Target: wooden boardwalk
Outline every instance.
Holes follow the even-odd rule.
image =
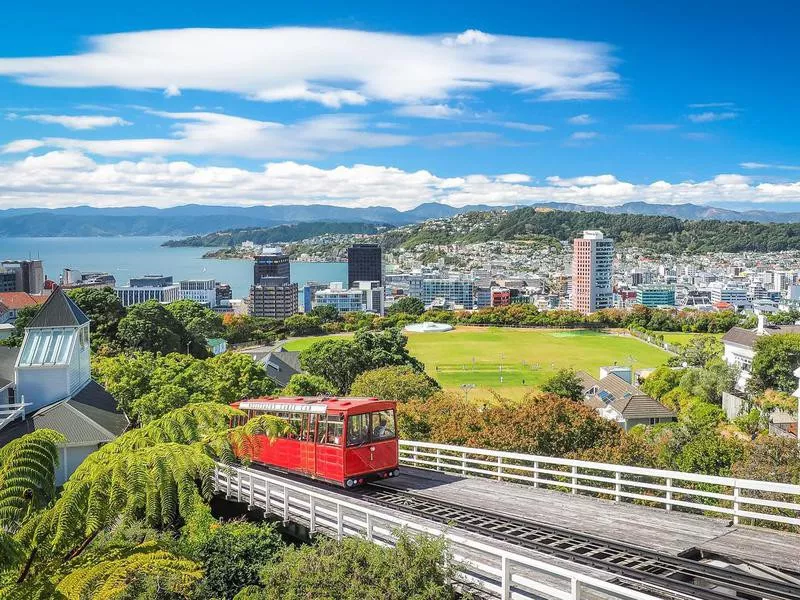
[[[728,563],[743,562],[764,565],[800,573],[800,535],[758,527],[733,525],[731,521],[675,511],[669,511],[537,488],[527,485],[495,481],[484,478],[463,478],[439,472],[404,467],[399,478],[385,481],[384,485],[449,502],[564,528],[673,555],[691,556],[700,551],[717,555]]]

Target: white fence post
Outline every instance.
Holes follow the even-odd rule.
[[[666,492],[666,505],[665,507],[667,511],[671,511],[673,507],[672,501],[673,497],[672,486],[673,488],[673,479],[669,476],[666,480],[667,491]]]
[[[571,581],[571,596],[572,600],[582,600],[582,587],[581,583],[578,579],[574,578]]]
[[[369,541],[373,541],[373,530],[372,515],[368,513],[366,515],[366,539]]]
[[[437,447],[436,452],[436,467],[437,471],[441,471],[441,464],[442,466],[441,459],[441,449]]]
[[[342,541],[344,534],[344,523],[343,508],[341,504],[337,503],[337,540]]]
[[[312,536],[315,533],[316,529],[315,515],[316,511],[316,502],[315,497],[310,495],[309,498],[309,522],[310,526],[309,531]]]
[[[462,476],[466,476],[467,474],[467,465],[466,461],[467,459],[467,455],[466,451],[461,453],[462,459],[461,463],[462,469]]]
[[[284,485],[283,488],[283,500],[284,504],[283,509],[283,518],[284,524],[288,523],[289,519],[289,488]]]
[[[621,502],[621,497],[620,493],[622,488],[621,482],[622,478],[621,475],[622,475],[620,471],[616,471],[615,474],[615,481],[616,479],[615,488],[616,493],[615,498],[615,502]]]
[[[733,523],[738,525],[740,520],[739,514],[740,508],[739,496],[740,498],[740,489],[737,482],[734,483],[733,494],[734,499],[733,502]]]
[[[497,460],[497,480],[500,481],[502,480],[503,468],[503,457],[498,455]]]
[[[538,461],[534,461],[533,465],[534,473],[534,481],[533,485],[535,489],[539,487],[540,472],[539,471],[539,463]]]
[[[572,494],[577,494],[577,489],[578,481],[577,477],[578,471],[578,467],[574,465],[573,465],[571,469],[572,475],[573,475],[571,480],[572,482]]]
[[[267,478],[265,481],[265,516],[271,514],[271,488],[270,483]]]
[[[509,561],[507,556],[503,555],[501,558],[501,585],[500,596],[502,600],[507,600],[511,599],[511,571]]]

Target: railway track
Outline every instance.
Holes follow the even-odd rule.
[[[728,600],[732,598],[752,600],[800,600],[800,580],[790,575],[772,571],[769,576],[762,576],[731,567],[727,568],[654,551],[546,524],[493,513],[440,500],[416,493],[411,493],[379,484],[371,484],[357,492],[357,496],[365,501],[479,534],[597,569],[617,574],[621,579],[618,583],[670,600],[693,598],[704,600]]]

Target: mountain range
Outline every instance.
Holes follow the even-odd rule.
[[[444,218],[467,212],[517,208],[480,205],[456,207],[434,202],[422,204],[408,211],[401,211],[391,207],[370,207],[356,208],[325,205],[284,205],[241,207],[202,205],[186,205],[162,209],[147,207],[98,208],[86,206],[54,209],[0,209],[0,237],[23,237],[114,236],[152,235],[177,236],[200,235],[222,230],[249,227],[272,227],[277,225],[317,221],[403,225],[421,222],[429,219]],[[786,223],[800,221],[800,212],[756,211],[740,211],[690,204],[670,205],[633,202],[618,206],[604,207],[549,202],[534,205],[538,208],[554,210],[671,216],[689,220],[706,220],[769,222]]]

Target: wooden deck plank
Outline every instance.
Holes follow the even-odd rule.
[[[441,472],[404,468],[399,479],[387,480],[386,485],[458,504],[549,524],[658,551],[676,555],[698,548],[747,562],[758,562],[785,569],[797,569],[800,561],[800,535],[753,527],[733,526],[729,520],[660,509],[543,489],[514,483],[496,481],[486,478],[462,478]]]

